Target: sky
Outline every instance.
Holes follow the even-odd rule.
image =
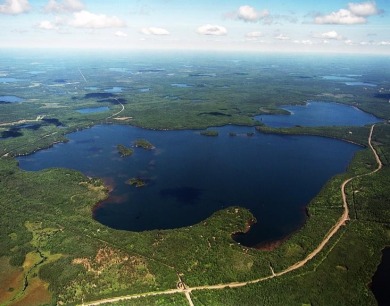
[[[0,48],[95,48],[143,50],[147,49],[166,50],[204,50],[286,52],[329,52],[390,54],[390,0],[360,1],[328,0],[324,1],[304,0],[295,1],[289,0],[241,0],[77,0],[0,0]]]

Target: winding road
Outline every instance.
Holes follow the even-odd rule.
[[[114,117],[118,115],[122,112],[123,112],[125,108],[123,104],[116,98],[114,98],[121,106],[122,108],[119,112],[115,113],[105,119],[107,120]]]
[[[116,302],[124,300],[129,300],[148,296],[167,295],[171,294],[184,293],[188,301],[190,306],[194,305],[191,298],[190,293],[196,290],[214,290],[228,288],[226,287],[233,288],[242,287],[250,284],[257,283],[281,276],[305,266],[308,262],[321,252],[330,240],[349,219],[349,211],[346,192],[345,190],[348,183],[357,178],[358,178],[374,174],[382,169],[383,165],[377,152],[372,144],[372,137],[375,125],[374,123],[371,127],[368,139],[368,143],[377,163],[377,167],[371,172],[354,176],[342,182],[341,187],[341,191],[343,203],[343,213],[335,225],[330,230],[318,246],[302,260],[279,272],[274,272],[270,266],[272,274],[268,276],[244,282],[236,282],[221,284],[200,286],[189,288],[183,281],[181,288],[156,292],[149,292],[141,294],[123,296],[95,301],[82,304],[89,306]]]

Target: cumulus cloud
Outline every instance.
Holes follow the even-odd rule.
[[[150,27],[146,28],[142,28],[140,32],[146,35],[158,35],[156,36],[163,35],[170,35],[170,32],[167,30],[163,28],[155,27]]]
[[[83,3],[79,0],[64,0],[60,2],[61,1],[54,0],[50,0],[47,4],[44,9],[46,13],[58,13],[75,12],[83,10],[85,7]]]
[[[6,0],[5,3],[0,5],[0,13],[3,14],[8,14],[15,15],[27,12],[31,9],[31,7],[28,0]]]
[[[355,15],[358,16],[364,16],[364,17],[376,15],[380,12],[379,11],[376,6],[376,3],[372,1],[368,1],[370,2],[358,3],[349,3],[348,6],[349,11]]]
[[[327,15],[319,16],[315,17],[314,22],[317,24],[343,24],[347,25],[356,24],[363,24],[367,22],[367,17],[368,17],[380,14],[380,11],[378,10],[374,1],[368,1],[370,2],[356,3],[349,3],[347,9],[341,9],[335,12],[331,12],[331,13]]]
[[[331,14],[323,16],[317,16],[315,19],[315,23],[318,24],[361,24],[366,23],[366,18],[361,16],[354,15],[351,11],[344,9],[340,9],[340,10],[336,12],[332,12]]]
[[[341,40],[342,38],[341,34],[340,36],[336,31],[331,31],[327,32],[320,34],[320,37],[326,39]]]
[[[270,14],[268,10],[263,10],[259,11],[255,9],[255,8],[248,5],[245,5],[240,7],[239,8],[236,15],[238,20],[242,20],[246,22],[257,22],[269,16]]]
[[[120,37],[127,37],[127,34],[126,33],[121,31],[118,31],[114,33],[115,36]]]
[[[227,30],[225,27],[217,25],[206,24],[206,25],[201,26],[197,29],[197,33],[203,35],[207,35],[222,36],[227,34]]]
[[[378,43],[378,45],[385,46],[390,46],[390,41],[382,41]]]
[[[37,23],[37,28],[45,30],[57,30],[58,28],[59,27],[55,24],[49,21],[45,20],[43,21],[41,21],[38,25]]]
[[[104,14],[95,14],[88,11],[82,10],[83,11],[73,13],[73,19],[69,23],[70,26],[77,28],[88,28],[92,29],[111,28],[125,27],[126,25],[124,21],[115,16],[108,16]]]

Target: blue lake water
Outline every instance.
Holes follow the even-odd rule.
[[[88,108],[78,109],[77,112],[82,114],[86,114],[97,113],[108,111],[109,109],[109,108],[105,106],[103,107],[98,107]]]
[[[20,103],[24,101],[24,99],[16,96],[0,96],[0,102],[11,103]]]
[[[290,115],[264,115],[256,116],[255,119],[271,127],[291,127],[299,125],[302,126],[359,126],[367,124],[372,124],[381,121],[380,119],[372,115],[350,106],[336,103],[322,102],[310,102],[305,105],[299,106],[287,106],[282,108],[290,112]]]
[[[40,151],[30,156],[19,158],[21,168],[27,170],[36,170],[52,167],[63,167],[77,169],[88,175],[104,178],[113,188],[109,199],[95,207],[93,215],[96,220],[113,228],[134,231],[175,228],[192,225],[202,221],[216,211],[236,204],[250,209],[258,220],[249,233],[238,238],[241,244],[252,246],[271,241],[284,238],[302,226],[306,218],[305,207],[331,176],[344,171],[359,147],[355,145],[336,140],[309,136],[285,136],[256,133],[251,137],[246,136],[248,132],[255,132],[252,127],[227,126],[216,128],[219,132],[219,137],[209,137],[201,136],[198,131],[154,131],[128,126],[102,125],[68,135],[71,142],[56,145],[51,149]],[[132,157],[120,158],[116,148],[118,144],[130,146],[138,138],[145,138],[157,147],[151,151],[136,148]],[[147,181],[147,187],[136,188],[125,183],[129,178],[138,177]],[[233,137],[229,136],[229,132],[235,132],[239,136]],[[333,107],[344,107],[336,103]],[[362,120],[361,125],[368,123]]]
[[[344,172],[355,153],[361,148],[355,145],[332,139],[318,137],[269,135],[255,132],[253,137],[246,136],[255,129],[250,127],[227,126],[215,128],[219,133],[218,137],[201,136],[199,131],[154,131],[128,126],[102,125],[68,135],[70,141],[19,159],[20,167],[26,170],[37,170],[52,167],[62,167],[76,169],[88,175],[104,178],[113,188],[110,198],[96,207],[93,212],[94,219],[113,228],[134,231],[175,228],[196,224],[220,209],[234,205],[249,208],[258,221],[248,234],[235,238],[242,244],[252,246],[284,238],[301,227],[306,220],[305,207],[333,175]],[[311,103],[328,111],[317,112],[316,108],[304,107],[294,108],[295,114],[308,111],[322,125],[324,116],[328,117],[327,112],[339,108],[345,121],[351,116],[360,118],[360,126],[369,123],[374,119],[369,115],[363,116],[358,109],[335,103]],[[137,147],[132,157],[120,158],[116,148],[118,144],[130,146],[138,138],[146,138],[157,148],[149,152]],[[147,187],[137,188],[126,184],[127,179],[138,177],[147,181]],[[236,133],[236,137],[229,136],[230,131]],[[292,116],[281,116],[286,120]]]
[[[350,76],[344,76],[334,75],[331,75],[327,76],[323,76],[322,78],[326,80],[335,81],[355,81],[355,79]]]
[[[251,245],[264,241],[268,241],[282,238],[299,228],[305,222],[305,207],[330,177],[337,173],[344,172],[352,157],[359,147],[340,141],[316,137],[265,135],[257,133],[252,137],[245,136],[247,132],[253,132],[254,128],[230,126],[217,128],[220,133],[219,137],[205,137],[194,131],[151,131],[133,127],[112,125],[96,127],[69,135],[70,143],[58,144],[54,148],[36,153],[31,156],[19,158],[21,168],[28,170],[36,170],[51,167],[62,167],[78,169],[88,175],[102,177],[112,185],[114,189],[109,200],[98,206],[94,211],[94,218],[100,222],[114,228],[135,231],[173,228],[191,225],[200,222],[217,210],[234,205],[238,205],[249,208],[258,220],[244,243]],[[156,146],[155,151],[146,151],[137,148],[133,156],[121,159],[116,149],[117,144],[131,145],[137,138],[146,138]],[[133,177],[141,177],[149,183],[145,188],[137,188],[128,185],[124,182]],[[237,137],[228,136],[229,132],[239,133]]]
[[[190,88],[194,86],[188,84],[182,83],[172,83],[171,85],[172,87],[181,88]]]
[[[364,82],[355,81],[353,82],[346,82],[345,84],[349,86],[360,86],[373,87],[377,87],[377,85],[375,84]]]
[[[23,80],[15,78],[7,77],[0,77],[0,83],[11,83],[21,81]]]
[[[104,90],[105,92],[110,93],[118,93],[122,92],[122,88],[120,87],[115,87],[108,89]]]
[[[42,74],[46,73],[46,71],[40,70],[35,70],[27,72],[32,75],[35,75]]]

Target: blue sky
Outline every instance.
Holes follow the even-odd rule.
[[[2,47],[81,48],[139,49],[181,49],[239,51],[258,51],[277,52],[282,51],[375,53],[390,54],[390,0],[351,1],[335,0],[320,1],[306,0],[295,1],[285,0],[262,1],[218,0],[133,0],[0,0],[0,39]]]

